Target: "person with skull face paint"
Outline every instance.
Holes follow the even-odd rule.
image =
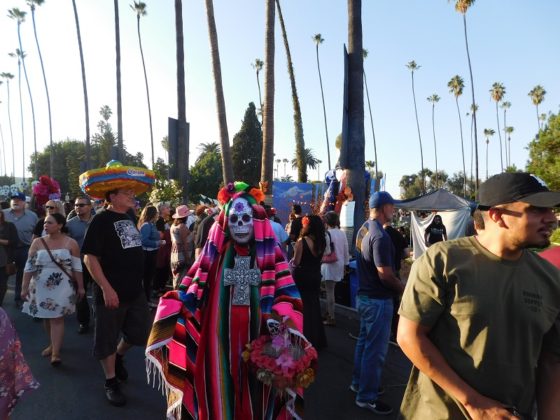
[[[238,181],[221,189],[217,198],[224,206],[209,234],[204,248],[177,290],[166,293],[160,301],[146,350],[149,371],[156,370],[166,390],[168,405],[167,414],[176,418],[190,417],[204,420],[220,418],[241,420],[267,418],[276,419],[301,418],[301,394],[281,392],[257,380],[256,375],[241,358],[245,346],[260,336],[269,334],[266,321],[277,316],[283,317],[290,327],[302,332],[302,302],[264,210],[258,203],[262,200],[262,192]]]

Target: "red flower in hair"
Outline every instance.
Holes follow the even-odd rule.
[[[309,217],[305,216],[304,218],[303,216],[302,222],[302,226],[304,226],[304,227],[309,225],[310,221]]]

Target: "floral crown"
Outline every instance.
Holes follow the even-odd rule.
[[[239,181],[236,181],[232,183],[231,182],[219,190],[217,198],[221,205],[225,205],[232,200],[235,196],[239,196],[244,194],[248,195],[249,201],[255,201],[249,204],[259,204],[263,201],[265,197],[263,192],[259,189],[243,182]]]

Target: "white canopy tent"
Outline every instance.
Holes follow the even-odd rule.
[[[439,189],[430,193],[417,197],[396,203],[395,207],[406,210],[411,212],[411,223],[410,230],[414,254],[414,260],[423,254],[426,249],[424,238],[424,232],[427,227],[433,220],[435,214],[439,214],[446,228],[448,240],[464,236],[468,224],[470,220],[471,209],[475,208],[475,203],[455,195],[444,189]],[[417,216],[416,211],[430,211],[431,213],[427,218],[423,219]]]

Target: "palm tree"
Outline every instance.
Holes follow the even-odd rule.
[[[320,66],[319,55],[319,45],[323,43],[324,40],[319,32],[313,36],[313,40],[316,46],[316,56],[318,72],[319,77],[323,108],[324,120],[326,138],[328,161],[328,169],[330,172],[331,168],[330,150],[327,123],[326,109],[322,81]]]
[[[503,101],[500,106],[504,111],[504,126],[503,124],[504,130],[504,146],[506,161],[506,167],[510,166],[510,157],[508,154],[508,148],[506,143],[507,133],[506,134],[507,122],[506,114],[507,110],[511,107],[511,102],[507,101]]]
[[[411,72],[412,89],[414,106],[418,136],[420,147],[421,169],[421,173],[424,174],[423,155],[422,143],[420,130],[417,109],[416,101],[415,97],[414,76],[414,72],[418,70],[421,66],[417,65],[413,59],[412,61],[408,62],[406,66]],[[422,192],[426,193],[424,176],[422,176],[422,183],[421,181]]]
[[[511,134],[513,133],[514,129],[514,127],[512,126],[507,126],[506,125],[505,130],[507,137],[507,145],[509,160],[508,166],[511,166]]]
[[[294,70],[287,35],[285,24],[279,0],[275,0],[277,8],[287,59],[287,64],[291,87],[293,108],[294,108],[293,116],[294,122],[296,149],[296,155],[299,156],[299,162],[297,170],[298,174],[298,182],[307,183],[307,165],[305,165],[303,153],[305,148],[301,111],[299,99],[297,91]]]
[[[260,187],[269,201],[271,200],[274,157],[274,58],[275,46],[274,37],[275,15],[275,7],[274,0],[266,0],[265,5],[265,89],[263,115],[263,145],[261,175]]]
[[[484,134],[486,137],[486,179],[488,179],[488,153],[489,137],[493,136],[495,133],[496,132],[492,129],[484,129]]]
[[[322,162],[322,161],[318,159],[317,162],[318,178],[319,183],[321,181],[320,170],[320,165]]]
[[[367,99],[371,125],[373,141],[374,151],[374,157],[376,165],[375,166],[375,176],[376,184],[377,186],[378,172],[378,162],[376,146],[376,140],[373,121],[371,104],[369,94],[367,81],[366,74],[364,68],[364,83],[366,91],[366,95]],[[368,51],[365,49],[363,49],[363,59],[365,60],[368,55]]]
[[[200,155],[215,154],[220,153],[220,146],[221,145],[216,142],[205,142],[207,143],[202,143],[198,146],[201,152]]]
[[[34,146],[34,153],[37,157],[36,130],[36,124],[33,99],[32,95],[25,63],[25,54],[22,47],[21,36],[21,25],[25,20],[26,12],[22,11],[17,8],[13,8],[8,11],[8,17],[17,21],[17,26],[19,49],[15,51],[18,56],[18,67],[20,60],[24,71],[24,74],[28,92],[32,114],[32,115]],[[35,158],[34,165],[34,176],[38,177],[37,170],[37,161]],[[25,183],[25,167],[24,165],[23,174],[23,180]]]
[[[460,133],[462,157],[464,180],[463,185],[464,183],[463,193],[464,191],[464,197],[466,197],[466,186],[467,182],[466,175],[465,159],[464,152],[464,142],[462,128],[462,121],[458,101],[458,97],[463,94],[464,84],[463,79],[459,75],[455,75],[448,83],[449,92],[453,94],[455,98],[458,115],[459,119]],[[474,117],[475,112],[473,112]]]
[[[470,132],[470,138],[471,142],[470,146],[470,158],[471,156],[470,165],[470,180],[471,190],[473,185],[475,185],[475,183],[473,177],[473,173],[474,151],[474,140],[473,136],[474,126],[474,113],[478,111],[478,105],[474,104],[471,104],[471,108],[470,106],[471,114],[467,113],[467,116],[470,116],[471,123]]]
[[[143,2],[137,2],[135,1],[133,5],[130,5],[131,9],[136,13],[137,17],[137,30],[139,45],[141,56],[144,74],[146,90],[148,108],[149,120],[150,131],[151,151],[151,157],[152,169],[154,166],[155,161],[154,152],[154,146],[153,133],[152,122],[151,107],[150,98],[147,75],[143,51],[142,44],[141,34],[140,29],[140,20],[141,16],[145,16],[147,14],[146,9],[146,4]]]
[[[470,56],[467,32],[467,27],[466,14],[469,8],[474,4],[475,0],[455,0],[455,10],[462,14],[463,20],[465,44],[468,62],[470,79],[472,100],[471,105],[475,105],[476,104],[474,92],[475,91],[474,84],[471,60]],[[475,168],[475,195],[478,190],[479,184],[479,173],[478,150],[476,108],[473,108],[472,116],[474,127]]]
[[[289,161],[287,158],[285,158],[281,161],[284,163],[284,176],[286,176],[286,164],[290,162]]]
[[[116,76],[117,98],[117,148],[117,160],[122,160],[124,158],[123,141],[122,107],[121,80],[121,60],[120,37],[120,28],[119,13],[118,0],[114,0],[115,39],[116,57]]]
[[[257,58],[256,58],[254,63],[250,65],[255,69],[259,96],[259,112],[261,115],[261,119],[262,117],[262,109],[263,105],[262,100],[260,83],[259,74],[263,67],[264,63],[261,59]]]
[[[49,174],[52,178],[53,173],[54,159],[53,147],[52,126],[52,116],[51,111],[50,98],[46,76],[41,51],[39,44],[36,27],[35,16],[35,10],[36,6],[41,6],[44,2],[44,0],[27,0],[27,4],[29,5],[31,12],[34,34],[35,39],[39,58],[42,72],[46,95],[48,112],[49,128],[49,137],[51,150],[49,164]]]
[[[282,161],[282,159],[279,159],[279,158],[275,160],[276,164],[276,175],[278,179],[280,178],[279,173],[279,165]]]
[[[10,106],[10,88],[9,90],[10,81],[15,77],[11,73],[5,72],[1,72],[0,76],[6,80],[7,98],[7,102],[8,118],[10,133],[11,140],[12,158],[12,177],[15,173],[15,158],[14,139],[12,126]]]
[[[499,82],[495,82],[489,92],[490,92],[492,98],[496,103],[496,109],[497,131],[499,136],[500,148],[500,154],[501,170],[503,173],[504,167],[503,168],[502,146],[502,142],[500,126],[499,120],[498,107],[499,102],[501,101],[506,92],[505,88],[503,84]]]
[[[440,97],[436,94],[435,93],[426,99],[432,104],[432,121],[433,135],[434,143],[435,165],[435,177],[436,189],[440,188],[439,187],[438,184],[438,174],[437,153],[437,149],[435,129],[435,105],[438,101],[439,103]]]
[[[222,80],[220,59],[217,33],[212,0],[205,0],[206,6],[212,61],[217,107],[218,125],[219,125],[223,175],[224,185],[234,181],[233,166],[231,155],[227,123],[225,103]]]
[[[187,130],[186,113],[185,80],[184,55],[183,20],[182,13],[182,0],[175,0],[174,4],[175,12],[176,42],[177,81],[178,120],[178,154],[177,161],[173,163],[177,166],[176,171],[176,175],[179,179],[183,193],[182,196],[183,203],[188,203],[188,191],[189,171],[188,167],[189,157],[189,138]]]
[[[15,53],[9,53],[9,56],[17,58],[18,62],[18,89],[20,109],[21,136],[22,152],[22,179],[25,179],[25,136],[24,123],[23,104],[22,91],[21,87],[22,81],[21,75],[22,57],[23,55],[18,48]],[[14,176],[15,174],[15,166],[14,168]]]
[[[305,147],[303,155],[303,161],[306,166],[312,169],[316,169],[318,164],[321,162],[314,155],[312,149]],[[291,162],[292,169],[298,169],[300,164],[299,156],[296,152]]]
[[[540,85],[536,85],[528,94],[531,98],[532,102],[536,107],[537,118],[538,124],[538,129],[540,132],[541,126],[539,115],[539,110],[538,108],[540,104],[544,101],[546,93],[546,90]]]
[[[91,151],[90,138],[89,115],[89,106],[85,67],[79,22],[78,12],[77,11],[76,0],[72,0],[73,7],[76,26],[78,44],[80,57],[82,76],[82,80],[84,99],[85,121],[86,136],[85,139],[85,169],[88,170],[91,168]]]

